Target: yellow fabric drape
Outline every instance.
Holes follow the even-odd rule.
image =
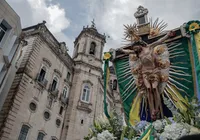
[[[140,106],[142,97],[138,94],[137,96],[133,101],[133,103],[129,114],[130,118],[129,116],[130,120],[129,120],[131,125],[135,125],[136,123],[140,121],[140,114],[139,116],[140,110]]]
[[[185,103],[187,105],[188,104],[186,100],[185,100],[174,86],[169,86],[172,88],[170,89],[171,88],[166,88],[167,92],[171,95],[172,99],[174,102],[177,108],[178,108],[182,111],[187,111],[187,106],[186,108]]]
[[[200,32],[198,32],[198,33],[194,35],[197,49],[198,57],[200,61]]]
[[[152,130],[151,128],[147,133],[141,140],[150,140],[150,134]]]

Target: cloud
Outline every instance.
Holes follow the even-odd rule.
[[[139,5],[143,5],[146,9],[147,7],[149,11],[148,17],[153,17],[154,20],[158,17],[168,23],[168,28],[166,29],[171,29],[175,28],[180,27],[183,23],[193,19],[199,19],[198,15],[200,14],[200,9],[199,11],[198,5],[200,5],[200,1],[198,0],[191,1],[175,0],[177,1],[171,0],[108,0],[103,0],[99,1],[95,0],[87,0],[89,6],[88,7],[88,23],[94,17],[97,25],[97,27],[100,32],[104,32],[112,38],[107,38],[107,43],[104,50],[105,51],[109,50],[109,48],[117,48],[123,45],[123,24],[131,24],[137,21],[136,20],[134,16],[134,15]]]
[[[97,27],[100,32],[104,32],[106,35],[110,37],[111,38],[107,38],[107,43],[105,46],[104,52],[105,51],[106,51],[110,48],[117,48],[121,46],[122,45],[123,31],[123,24],[129,24],[134,22],[134,18],[133,14],[135,10],[136,12],[137,7],[143,3],[139,1],[141,0],[134,0],[136,1],[130,0],[111,0],[113,1],[102,0],[102,1],[98,3],[91,0],[88,0],[89,5],[90,3],[90,8],[88,11],[88,19],[96,18],[95,19],[95,21],[97,25]]]
[[[58,32],[62,32],[65,29],[69,27],[70,23],[69,19],[66,16],[65,10],[61,8],[59,4],[52,4],[50,3],[48,6],[46,2],[48,1],[50,2],[49,0],[27,0],[29,3],[32,9],[31,9],[34,14],[33,13],[33,18],[36,23],[43,21],[41,20],[45,20],[47,21],[47,25],[50,30],[54,33]]]
[[[51,4],[52,0],[27,0],[31,6],[32,9],[31,9],[34,14],[33,13],[33,18],[36,23],[40,22],[43,20],[45,20],[47,22],[47,26],[48,28],[53,34],[57,39],[58,41],[62,42],[65,41],[69,49],[69,54],[72,54],[73,48],[73,44],[70,43],[72,42],[69,38],[64,32],[64,30],[68,28],[70,24],[70,20],[66,17],[65,9],[61,8],[59,4]],[[49,2],[48,4],[46,3]]]
[[[41,23],[44,19],[47,23],[46,24],[48,28],[53,34],[57,39],[58,41],[63,42],[64,40],[67,44],[71,44],[65,41],[68,41],[69,41],[69,37],[65,35],[64,30],[65,30],[70,26],[70,22],[69,18],[66,17],[66,14],[65,9],[61,8],[59,4],[60,3],[52,3],[56,1],[54,0],[8,0],[9,4],[13,4],[13,8],[16,8],[16,11],[20,13],[19,14],[22,20],[22,23],[23,27],[27,26],[31,26],[35,24]],[[69,54],[70,53],[71,55],[72,51],[72,47],[71,46]],[[20,7],[24,9],[22,11],[20,8]],[[28,14],[25,13],[27,12]]]
[[[31,7],[28,2],[27,0],[7,0],[8,4],[14,9],[16,13],[20,16],[22,27],[32,26],[33,24],[33,20],[32,18],[34,13],[31,11]]]
[[[104,51],[106,51],[110,48],[117,48],[123,45],[123,34],[124,30],[123,24],[131,24],[136,22],[134,15],[139,5],[142,5],[149,10],[148,16],[154,19],[158,17],[168,23],[168,28],[166,29],[171,29],[179,27],[185,22],[195,19],[199,19],[200,11],[198,7],[200,4],[199,0],[159,0],[83,0],[73,0],[73,2],[70,0],[12,0],[7,0],[11,5],[19,14],[22,20],[23,27],[28,26],[34,25],[45,20],[47,21],[47,25],[50,30],[56,37],[60,41],[66,41],[69,47],[71,55],[73,48],[73,41],[78,35],[81,31],[82,27],[90,22],[94,17],[98,31],[103,34],[104,33],[108,36],[110,36],[110,38],[107,37],[107,42]],[[70,10],[67,15],[66,10]]]

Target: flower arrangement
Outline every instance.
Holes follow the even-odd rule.
[[[104,116],[99,117],[98,119],[94,121],[93,126],[88,130],[90,131],[88,135],[88,136],[85,137],[84,140],[124,140],[124,138],[132,139],[133,138],[136,136],[136,132],[134,128],[129,126],[124,126],[123,124],[123,120],[122,115],[117,114],[117,113],[114,109],[113,112],[111,114],[109,119],[108,119]]]
[[[87,137],[83,138],[86,140],[139,140],[143,138],[151,139],[168,140],[168,139],[175,140],[182,137],[183,136],[195,134],[200,134],[200,106],[197,99],[193,98],[190,103],[188,101],[189,108],[187,112],[179,112],[177,109],[176,111],[171,107],[174,117],[161,119],[162,120],[157,120],[151,123],[152,122],[142,121],[138,122],[134,127],[126,125],[124,125],[122,115],[116,113],[115,109],[111,114],[110,118],[108,119],[105,117],[101,117],[94,121],[93,127],[90,128],[90,132]],[[149,128],[151,127],[151,131],[148,131]]]

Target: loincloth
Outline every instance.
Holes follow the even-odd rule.
[[[142,73],[143,78],[145,78],[149,81],[159,81],[160,79],[161,73],[160,75],[160,70],[156,69],[152,70],[143,70]]]

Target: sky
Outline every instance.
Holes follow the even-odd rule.
[[[34,25],[40,23],[44,20],[47,22],[46,25],[57,39],[57,40],[61,42],[65,41],[69,49],[69,54],[72,55],[73,50],[74,46],[73,43],[75,39],[79,34],[83,28],[83,26],[91,25],[91,22],[94,18],[96,26],[99,33],[105,33],[107,37],[105,46],[103,51],[107,51],[111,48],[117,48],[123,45],[123,40],[124,24],[132,24],[136,22],[134,15],[136,11],[138,6],[141,5],[148,9],[149,11],[148,17],[154,18],[155,20],[158,16],[160,20],[164,20],[168,25],[167,29],[171,29],[179,27],[184,23],[193,20],[200,20],[200,0],[6,0],[16,12],[20,16],[22,25],[23,28]]]

